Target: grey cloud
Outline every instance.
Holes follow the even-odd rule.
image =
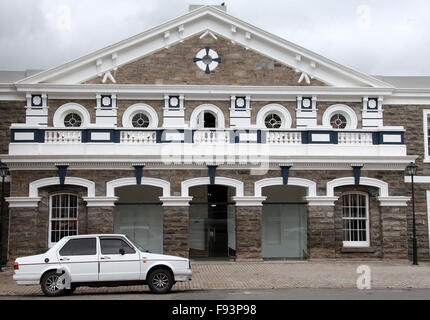
[[[430,2],[423,0],[397,1],[382,0],[352,1],[330,0],[323,1],[295,0],[283,1],[269,0],[261,1],[239,0],[226,1],[228,13],[256,26],[340,63],[369,74],[404,75],[429,75],[430,39],[428,32],[430,28],[430,20],[427,16],[430,8]],[[0,0],[0,69],[13,70],[53,67],[132,36],[187,12],[190,1],[180,0],[118,0]],[[61,20],[61,6],[70,8],[70,28],[67,27],[67,20]],[[200,0],[195,3],[218,4],[223,1],[206,1]],[[63,25],[58,26],[58,18]],[[367,11],[370,20],[366,20]]]

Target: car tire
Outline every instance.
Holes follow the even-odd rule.
[[[163,269],[157,269],[153,271],[149,274],[148,281],[148,285],[151,292],[155,294],[164,294],[169,292],[170,291],[174,281],[172,273],[170,271]]]
[[[41,281],[41,288],[43,292],[46,296],[53,297],[57,297],[65,294],[67,289],[59,289],[56,284],[61,274],[58,274],[55,270],[47,272],[42,278]]]

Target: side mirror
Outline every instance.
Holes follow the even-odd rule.
[[[122,255],[126,254],[125,253],[125,251],[122,247],[120,250],[119,248],[119,253]]]

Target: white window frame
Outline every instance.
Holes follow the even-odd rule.
[[[225,129],[225,119],[223,111],[218,107],[214,105],[210,104],[202,104],[195,108],[191,114],[189,123],[192,129],[206,129],[211,130],[220,129]],[[216,128],[205,128],[202,126],[204,123],[204,113],[208,112],[211,113],[216,117]]]
[[[424,143],[424,155],[423,162],[425,163],[429,163],[430,161],[430,155],[428,150],[429,146],[428,139],[429,138],[428,133],[429,126],[428,125],[428,118],[430,115],[430,109],[424,109],[423,112],[423,123]]]
[[[84,128],[89,126],[91,122],[90,115],[87,109],[81,105],[76,103],[66,103],[58,108],[54,114],[53,121],[54,127],[60,127],[64,128],[66,127],[64,123],[65,118],[68,114],[73,113],[78,114],[81,118],[81,125],[78,127],[74,127],[74,128],[80,128]],[[68,127],[69,129],[73,127]]]
[[[132,123],[132,120],[135,115],[139,113],[143,113],[148,117],[149,121],[149,125],[144,129],[153,128],[157,128],[159,123],[159,121],[157,113],[151,106],[143,103],[136,103],[138,104],[134,104],[126,109],[122,117],[122,126],[126,128],[135,128]]]
[[[428,231],[428,235],[430,235],[430,194],[430,190],[426,190],[427,210],[427,219]],[[428,237],[429,245],[429,249],[430,247],[430,236]],[[430,254],[430,249],[429,251],[429,256]]]
[[[347,123],[345,128],[343,129],[338,129],[340,130],[357,129],[358,123],[358,119],[356,114],[354,110],[350,107],[346,105],[342,104],[336,104],[327,108],[323,115],[322,122],[323,127],[332,128],[330,121],[333,115],[337,114],[338,113],[343,115],[346,119]]]
[[[73,220],[74,222],[76,219],[76,235],[80,234],[79,233],[79,199],[77,195],[73,193],[67,192],[58,192],[60,193],[55,193],[50,195],[49,202],[49,217],[48,238],[48,246],[49,248],[56,244],[58,242],[53,242],[51,237],[52,227],[52,222],[55,221],[69,221]],[[69,218],[52,218],[52,212],[53,204],[52,206],[53,197],[57,196],[61,196],[64,195],[72,196],[76,197],[76,203],[77,207],[76,208],[77,212],[76,214],[76,218],[71,219]],[[70,207],[70,199],[69,201],[69,209]]]
[[[267,116],[268,115],[272,113],[277,114],[281,119],[281,125],[279,129],[286,129],[291,128],[292,123],[292,119],[290,114],[287,108],[279,104],[270,104],[266,105],[260,109],[257,115],[256,122],[257,127],[261,129],[273,130],[277,130],[272,128],[267,128],[265,124],[265,120]]]
[[[370,221],[369,202],[369,198],[368,193],[351,191],[352,192],[347,192],[342,194],[341,196],[342,216],[342,239],[344,239],[344,227],[343,223],[345,218],[344,217],[343,197],[345,196],[356,195],[364,196],[365,197],[366,211],[366,241],[347,241],[343,240],[343,247],[370,247],[370,226],[369,219]],[[364,218],[355,218],[358,220],[362,220]]]

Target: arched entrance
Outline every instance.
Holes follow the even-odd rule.
[[[263,203],[262,216],[262,258],[284,258],[303,259],[307,257],[307,204],[304,198],[307,196],[308,188],[294,185],[270,185],[262,188],[262,195],[267,197]]]
[[[222,185],[200,185],[189,188],[189,193],[194,199],[190,202],[189,219],[189,245],[191,258],[214,258],[221,259],[235,256],[236,247],[235,242],[235,206],[231,199],[235,194],[235,188]]]
[[[116,187],[114,192],[118,200],[115,204],[114,213],[114,232],[124,234],[135,243],[140,246],[143,251],[148,251],[154,253],[163,253],[163,216],[162,203],[158,198],[163,195],[163,188],[147,185],[128,185],[126,186]]]

